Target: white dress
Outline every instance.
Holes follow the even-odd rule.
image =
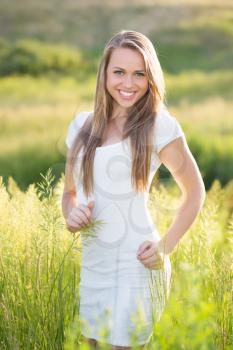
[[[148,187],[147,191],[142,194],[138,194],[133,190],[130,179],[131,163],[130,144],[128,139],[109,145],[96,148],[94,163],[94,193],[88,198],[84,195],[82,184],[77,181],[77,174],[80,164],[82,149],[76,160],[73,176],[77,193],[77,205],[81,203],[86,204],[91,200],[95,199],[95,205],[93,209],[93,219],[104,220],[105,224],[99,229],[96,237],[86,245],[81,235],[82,245],[82,251],[80,281],[80,295],[79,316],[82,334],[87,337],[106,342],[113,345],[128,346],[146,344],[152,334],[153,322],[158,321],[163,311],[170,290],[171,266],[169,255],[165,259],[164,269],[156,270],[149,270],[136,258],[139,245],[146,240],[159,240],[161,237],[150,216],[147,206],[150,185],[155,174],[161,164],[157,154],[163,147],[173,140],[179,137],[186,137],[177,119],[170,114],[166,108],[162,107],[156,118],[154,134],[154,150],[152,157]],[[66,145],[70,148],[77,133],[91,112],[84,111],[77,114],[70,123],[66,139]]]

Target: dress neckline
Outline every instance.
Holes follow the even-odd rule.
[[[124,143],[122,142],[126,140],[122,140],[120,141],[115,143],[102,146],[99,146],[95,148],[98,149],[102,149],[114,146]]]

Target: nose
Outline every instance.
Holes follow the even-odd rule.
[[[124,87],[128,89],[132,88],[133,84],[133,80],[131,76],[126,76],[123,83]]]

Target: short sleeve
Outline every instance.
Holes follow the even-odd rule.
[[[72,148],[71,147],[78,132],[81,127],[82,127],[88,116],[91,112],[83,111],[84,112],[79,112],[71,121],[68,127],[68,129],[66,137],[65,142],[68,148]]]
[[[181,126],[175,117],[171,115],[164,105],[159,112],[156,117],[155,126],[155,151],[158,153],[168,144],[175,139],[181,137],[185,139],[185,135],[183,131]]]

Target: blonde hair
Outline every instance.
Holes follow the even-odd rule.
[[[68,159],[68,181],[71,181],[75,160],[82,146],[83,146],[83,155],[80,170],[80,176],[82,177],[84,194],[87,196],[93,191],[93,165],[96,147],[100,146],[103,134],[113,111],[113,100],[106,88],[106,72],[113,50],[117,48],[129,48],[138,51],[144,58],[146,72],[148,79],[148,90],[134,105],[127,110],[127,118],[123,132],[123,139],[129,137],[131,146],[132,158],[132,162],[131,177],[132,185],[137,192],[144,191],[147,187],[147,183],[149,174],[153,143],[153,128],[160,104],[164,102],[165,88],[163,73],[154,47],[151,41],[143,34],[135,31],[121,30],[110,39],[105,46],[98,70],[93,115],[88,117],[75,139],[72,146],[71,155]]]

